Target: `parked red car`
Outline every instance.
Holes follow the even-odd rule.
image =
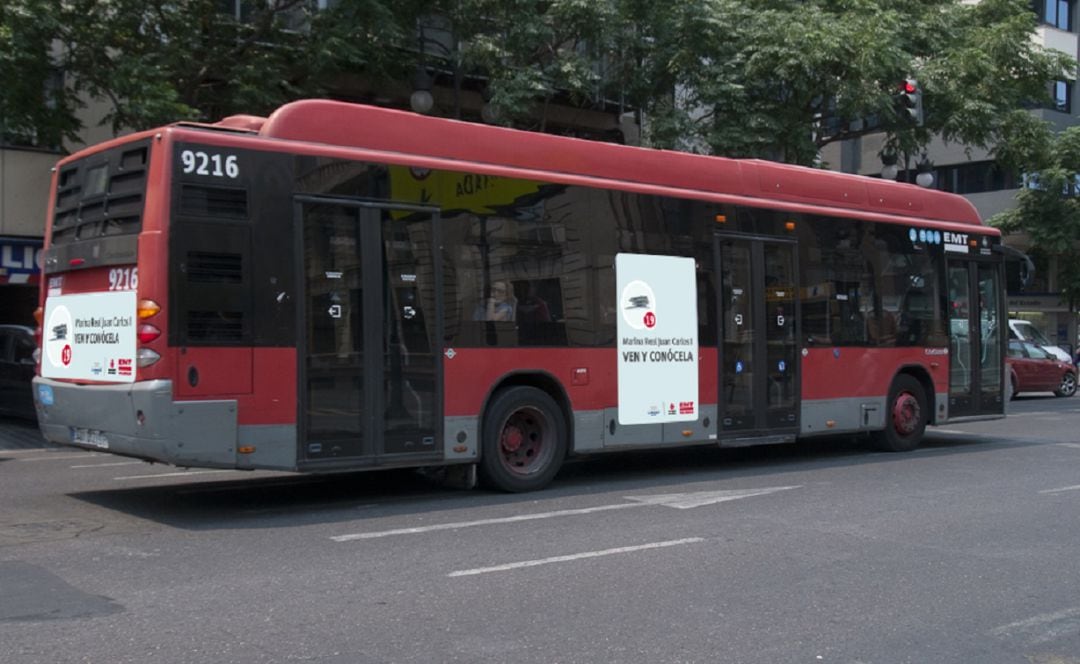
[[[1013,395],[1022,392],[1052,392],[1059,397],[1069,397],[1077,392],[1077,377],[1076,368],[1071,364],[1060,361],[1034,343],[1010,339],[1006,361]]]

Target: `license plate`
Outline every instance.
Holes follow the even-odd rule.
[[[81,428],[72,428],[72,439],[73,443],[87,445],[103,449],[108,449],[109,445],[108,440],[104,432],[96,430]]]

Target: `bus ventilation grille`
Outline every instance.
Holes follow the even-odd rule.
[[[245,189],[203,185],[192,185],[184,184],[181,193],[180,210],[182,214],[188,215],[228,219],[247,219],[248,213],[247,191]]]
[[[189,311],[187,322],[187,339],[191,342],[200,343],[212,342],[221,343],[236,343],[244,340],[244,317],[242,312],[220,311]]]
[[[187,255],[187,279],[189,283],[241,284],[243,280],[243,266],[241,254],[190,251]]]
[[[143,214],[149,146],[147,142],[140,142],[88,157],[66,166],[59,172],[51,241],[54,246],[108,236],[136,234],[140,231]]]

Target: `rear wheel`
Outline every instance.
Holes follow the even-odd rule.
[[[1067,371],[1063,376],[1062,381],[1059,387],[1054,393],[1057,397],[1069,397],[1074,395],[1077,390],[1077,378],[1075,374]]]
[[[562,411],[550,395],[534,387],[518,386],[499,392],[488,407],[483,424],[482,453],[479,468],[482,478],[487,485],[507,492],[522,492],[540,489],[549,483],[561,467],[567,448],[567,427]]]
[[[926,395],[921,383],[911,375],[901,374],[895,378],[889,392],[884,430],[871,433],[871,442],[876,449],[889,452],[904,452],[914,450],[919,444],[924,434],[927,420]]]

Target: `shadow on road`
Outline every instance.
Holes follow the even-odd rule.
[[[783,477],[790,473],[838,467],[903,462],[917,455],[965,454],[1028,444],[1021,441],[977,435],[936,434],[930,430],[922,448],[912,454],[887,454],[868,451],[861,437],[812,439],[795,444],[729,449],[705,447],[598,455],[568,462],[550,487],[538,493],[506,494],[486,490],[464,491],[445,488],[416,470],[389,470],[329,475],[298,475],[217,480],[206,479],[189,483],[72,493],[71,497],[105,508],[177,528],[195,530],[278,528],[341,522],[478,507],[507,507],[542,504],[557,510],[560,499],[593,495],[606,497],[648,493],[676,493],[703,489],[692,484],[730,481],[732,489],[791,482]]]

